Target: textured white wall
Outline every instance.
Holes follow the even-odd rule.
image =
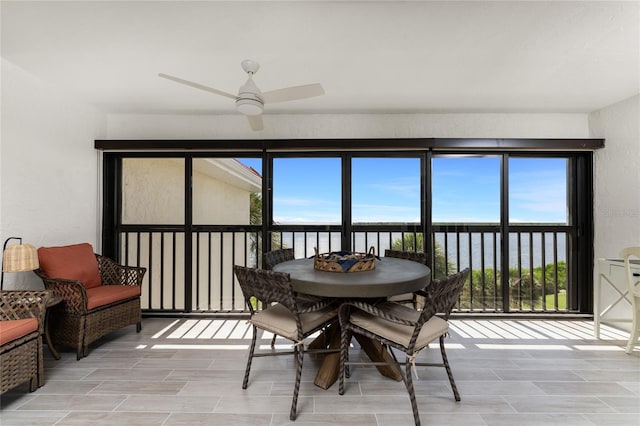
[[[174,115],[112,114],[108,116],[107,138],[114,139],[275,139],[364,138],[460,137],[479,138],[585,138],[589,136],[587,114],[380,114],[376,115],[354,114],[320,115],[264,115],[265,130],[258,132],[251,131],[244,117],[238,114],[218,116],[200,115]]]
[[[605,148],[595,152],[594,183],[595,258],[618,257],[620,250],[624,247],[640,244],[640,94],[589,115],[591,137],[606,139]]]
[[[79,242],[89,242],[96,245],[98,233],[97,203],[98,199],[98,155],[93,147],[94,139],[103,137],[107,118],[95,109],[72,100],[70,95],[53,89],[9,62],[2,59],[1,92],[2,96],[0,158],[0,237],[2,241],[11,236],[22,237],[24,242],[38,246],[62,245]],[[42,282],[32,273],[5,273],[5,288],[22,287],[42,288]]]

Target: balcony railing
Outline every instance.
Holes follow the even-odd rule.
[[[507,260],[502,258],[502,236],[498,227],[487,225],[459,229],[435,226],[431,242],[432,252],[429,256],[433,278],[440,278],[469,266],[472,272],[458,303],[457,311],[500,313],[505,312],[549,313],[568,312],[568,296],[576,284],[570,282],[569,231],[550,227],[541,227],[509,233],[509,252]],[[246,313],[241,291],[233,276],[233,264],[261,266],[262,243],[260,231],[226,230],[202,231],[191,234],[191,250],[185,251],[185,234],[179,231],[151,230],[144,232],[126,232],[121,235],[121,261],[128,264],[148,267],[143,286],[142,308],[147,312],[184,313]],[[340,233],[329,231],[279,231],[271,234],[272,248],[289,247],[294,249],[296,258],[311,257],[316,247],[320,253],[341,249]],[[421,251],[423,235],[418,232],[375,231],[371,232],[353,232],[351,240],[353,250],[365,252],[373,245],[377,254],[383,255],[386,249],[415,250],[416,244]],[[503,279],[505,260],[508,271]],[[184,264],[189,257],[190,268]]]
[[[465,231],[451,230],[443,226],[433,233],[433,241],[434,253],[432,257],[434,278],[439,278],[467,267],[473,271],[460,299],[458,310],[474,312],[569,312],[569,294],[575,287],[575,283],[569,282],[570,275],[568,246],[571,236],[570,229],[556,229],[552,226],[529,227],[529,229],[508,233],[508,253],[506,259],[502,256],[502,234],[499,229],[488,226],[465,227]]]

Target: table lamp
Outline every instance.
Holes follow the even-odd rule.
[[[19,272],[30,271],[38,268],[39,266],[37,251],[33,245],[27,244],[22,244],[22,238],[18,237],[10,237],[5,240],[3,247],[2,269],[0,277],[0,290],[4,289],[3,288],[4,272]],[[7,243],[13,239],[19,240],[20,243],[12,245],[7,248]]]

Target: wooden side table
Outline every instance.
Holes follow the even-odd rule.
[[[46,307],[45,321],[44,330],[44,338],[50,352],[54,359],[59,360],[61,357],[59,353],[54,346],[51,339],[50,330],[50,326],[48,318],[50,310],[55,306],[59,304],[63,301],[62,297],[53,295],[47,302]]]

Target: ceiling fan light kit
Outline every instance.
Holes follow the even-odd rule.
[[[246,60],[247,61],[243,61],[243,69],[249,74],[249,78],[244,85],[240,87],[237,99],[236,100],[236,108],[241,113],[249,116],[262,114],[264,105],[264,102],[260,96],[261,92],[255,84],[251,76],[259,69],[259,65],[255,62]],[[249,62],[246,67],[245,62]],[[249,67],[249,65],[255,65],[256,66]]]
[[[161,73],[158,76],[175,82],[230,98],[235,99],[236,107],[237,111],[248,117],[247,118],[252,130],[263,130],[261,115],[263,112],[265,103],[271,103],[288,101],[308,98],[322,95],[325,92],[319,83],[278,89],[268,92],[262,93],[253,81],[252,76],[259,70],[260,66],[257,62],[250,60],[243,60],[241,63],[242,68],[248,75],[248,80],[240,87],[237,97],[226,92],[187,80]]]
[[[256,96],[252,96],[252,94],[240,93],[239,97],[236,101],[236,107],[239,112],[245,115],[251,116],[258,115],[262,114],[263,110],[263,102]]]

